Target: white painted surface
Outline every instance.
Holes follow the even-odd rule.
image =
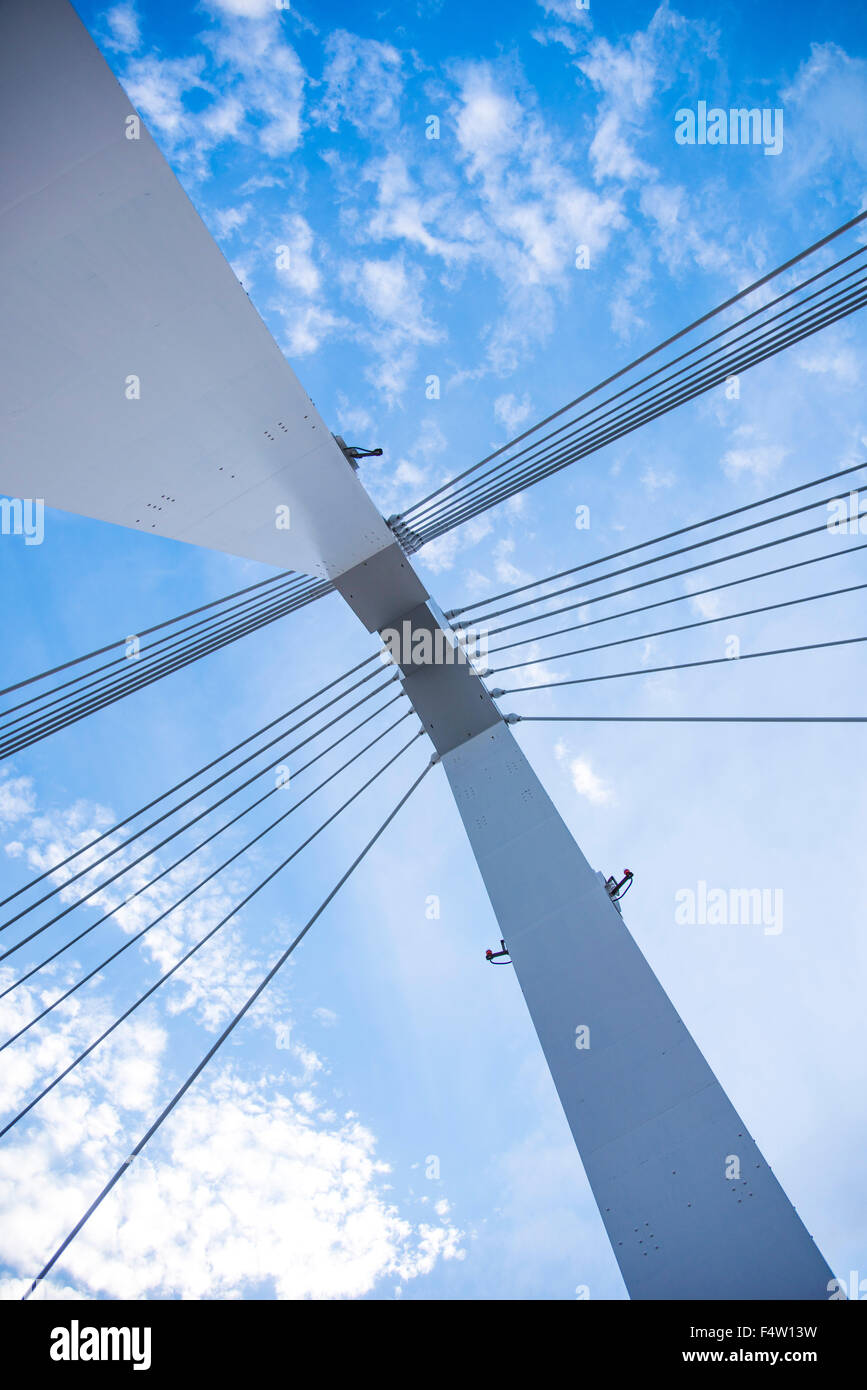
[[[126,120],[134,110],[67,0],[4,0],[0,7],[0,300],[4,330],[0,347],[0,489],[9,496],[42,497],[47,505],[330,579],[393,542],[389,531],[143,125],[140,140],[126,139]],[[140,378],[140,400],[127,399],[125,382],[130,375]],[[289,506],[290,530],[278,529],[276,508]]]
[[[833,1275],[607,895],[505,724],[446,753],[443,764],[571,1129],[631,1298],[823,1299]],[[589,1028],[589,1048],[576,1048],[577,1029]],[[740,1178],[725,1178],[733,1155],[740,1163]]]

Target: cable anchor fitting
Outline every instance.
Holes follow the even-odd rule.
[[[413,554],[422,547],[424,541],[420,534],[412,529],[398,514],[389,517],[386,523],[393,533],[406,554]]]
[[[487,961],[492,964],[499,965],[513,964],[510,958],[505,959],[499,959],[502,957],[509,957],[508,949],[505,946],[505,942],[501,939],[500,945],[502,949],[498,952],[494,952],[490,949],[486,950],[485,956]]]
[[[634,879],[633,873],[628,869],[623,870],[624,877],[618,882],[613,875],[608,878],[605,883],[606,891],[613,902],[617,902],[625,896],[631,886]]]
[[[348,446],[341,435],[334,435],[335,440],[352,467],[357,470],[359,459],[369,457],[381,457],[384,450],[380,447],[370,449],[359,446]]]

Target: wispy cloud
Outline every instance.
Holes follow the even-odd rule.
[[[403,80],[403,60],[401,54],[390,44],[362,38],[345,30],[338,30],[329,36],[326,46],[327,60],[323,74],[324,94],[317,110],[317,117],[335,131],[343,120],[365,135],[390,129],[399,119]]]
[[[430,1272],[440,1259],[462,1258],[461,1232],[443,1209],[436,1221],[413,1223],[386,1196],[389,1165],[377,1157],[375,1137],[351,1112],[340,1117],[315,1089],[327,1068],[315,1050],[295,1039],[264,1066],[236,1054],[205,1076],[68,1251],[62,1269],[76,1291],[92,1297],[235,1297],[269,1284],[278,1298],[360,1298],[385,1277],[406,1281]],[[207,1034],[222,1025],[263,970],[258,952],[220,937],[160,996],[163,1008],[135,1014],[39,1106],[20,1135],[16,1131],[0,1149],[0,1261],[21,1277],[7,1282],[10,1297],[20,1293],[134,1143],[165,1091],[168,1049],[182,1015],[193,1015]],[[4,1113],[9,1117],[113,1020],[114,1011],[108,978],[58,1008],[47,1025],[30,1030],[0,1057]],[[81,806],[34,819],[32,797],[9,779],[2,785],[33,864],[75,846],[62,832],[81,820]],[[147,936],[139,950],[163,970],[225,908],[230,882],[199,910],[173,913],[162,930]],[[17,1031],[81,972],[74,961],[17,988],[0,1002],[0,1030],[7,1036]],[[273,1029],[278,1016],[264,998],[245,1028]],[[127,933],[158,906],[162,895],[153,896],[135,917],[118,915]],[[324,1025],[336,1023],[335,1012],[321,1007],[316,1014]],[[8,965],[0,971],[0,985],[10,985],[17,973]],[[197,1055],[204,1045],[187,1033],[185,1046]],[[56,1295],[65,1286],[55,1278],[46,1291]]]
[[[529,394],[525,392],[519,399],[514,393],[506,393],[497,397],[494,403],[494,413],[496,418],[504,427],[509,435],[514,435],[529,417],[532,409]]]
[[[564,742],[560,741],[555,746],[555,757],[568,768],[572,785],[576,793],[594,805],[601,806],[615,805],[616,799],[613,787],[595,771],[587,755],[572,755]]]

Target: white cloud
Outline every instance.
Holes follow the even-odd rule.
[[[586,8],[581,8],[572,0],[537,0],[537,3],[549,20],[544,26],[531,32],[533,39],[542,45],[560,44],[570,53],[575,53],[582,45],[586,31],[592,24],[588,0]],[[549,21],[552,16],[554,22]]]
[[[393,151],[381,159],[370,161],[362,170],[361,181],[375,185],[377,206],[365,219],[363,235],[377,241],[399,239],[422,250],[427,254],[441,257],[446,263],[465,262],[471,253],[470,236],[472,224],[458,213],[451,191],[442,188],[437,191],[420,188],[410,172],[405,159]],[[443,227],[450,227],[453,233],[449,238],[430,231],[430,222],[437,222]]]
[[[215,56],[222,69],[221,93],[236,100],[248,118],[245,130],[246,137],[257,141],[265,154],[273,157],[286,155],[297,147],[301,133],[301,114],[306,78],[303,68],[293,48],[283,41],[278,12],[275,8],[261,23],[240,22],[218,33],[213,40]]]
[[[242,896],[246,880],[235,867],[210,882],[203,882],[220,858],[198,853],[157,881],[152,882],[172,861],[146,852],[140,863],[133,862],[144,853],[139,842],[120,849],[122,834],[114,834],[49,877],[50,884],[65,884],[57,898],[69,908],[85,898],[90,908],[113,914],[106,929],[119,928],[128,938],[147,928],[136,949],[164,973],[228,914]],[[187,1013],[212,1032],[227,1020],[251,991],[262,970],[261,962],[244,944],[237,922],[233,918],[164,986],[163,1001],[170,1016]],[[115,818],[108,810],[78,802],[65,809],[32,817],[24,836],[29,868],[43,873],[89,842]],[[72,982],[74,974],[63,957],[43,1002],[49,1002]],[[74,883],[70,878],[110,850],[115,851],[102,867],[89,869]],[[256,1017],[257,1027],[270,1021],[272,1005],[266,998]],[[78,1009],[82,995],[76,995],[60,1008],[65,1015]],[[201,883],[201,887],[181,907],[173,907],[179,898]],[[57,900],[45,911],[55,915]],[[105,926],[97,939],[104,941]],[[105,884],[117,874],[117,882]]]
[[[0,824],[10,824],[30,814],[36,805],[32,779],[25,776],[15,778],[9,777],[0,784]],[[0,773],[6,770],[0,768]]]
[[[782,464],[787,452],[783,447],[774,445],[757,445],[753,447],[731,449],[724,454],[722,461],[723,469],[727,476],[733,479],[749,474],[757,479],[765,479],[774,475]]]
[[[442,480],[434,476],[432,470],[434,463],[448,450],[448,441],[437,421],[429,414],[420,420],[410,447],[394,461],[388,458],[365,460],[363,477],[383,511],[388,514],[398,511],[428,492]]]
[[[763,247],[757,230],[745,235],[741,224],[732,219],[726,193],[719,187],[698,186],[692,195],[681,185],[661,181],[658,168],[641,155],[641,146],[651,134],[674,124],[662,98],[675,85],[696,84],[703,61],[717,59],[717,36],[714,27],[702,19],[689,19],[664,3],[656,9],[646,28],[613,43],[601,36],[591,40],[576,65],[600,95],[590,153],[596,181],[606,187],[618,184],[637,188],[640,211],[651,224],[651,246],[671,272],[691,262],[704,271],[721,274],[738,286],[754,276],[755,265],[761,263]],[[612,303],[612,323],[619,335],[626,338],[643,325],[634,302],[646,299],[645,287],[653,282],[646,230],[641,240],[635,239],[630,264]],[[711,205],[715,212],[717,231],[711,238],[703,233]]]
[[[362,38],[339,29],[329,37],[326,47],[329,57],[323,75],[325,92],[318,116],[333,130],[337,130],[341,120],[347,120],[363,135],[382,133],[398,123],[403,85],[401,55],[392,45]]]
[[[557,153],[562,143],[545,125],[529,91],[521,102],[488,63],[465,64],[459,71],[459,88],[456,115],[457,135],[470,177],[477,181],[486,212],[499,231],[505,231],[522,256],[524,273],[534,282],[572,270],[575,240],[588,244],[593,252],[605,249],[612,227],[621,219],[617,203],[582,187]]]
[[[795,360],[801,369],[813,375],[831,376],[837,384],[848,389],[859,383],[861,374],[861,366],[857,355],[853,349],[829,338],[827,330],[822,340],[815,345],[801,349]]]
[[[308,297],[315,295],[321,287],[321,275],[313,255],[314,238],[312,228],[304,217],[296,213],[285,218],[280,231],[281,245],[287,247],[288,255],[284,254],[278,262],[278,279]]]
[[[503,681],[509,687],[531,688],[559,683],[567,678],[568,673],[546,665],[540,655],[540,644],[536,642],[528,643],[520,657],[510,655],[507,659],[521,662],[514,670],[504,669],[502,675],[495,668],[495,689]],[[495,664],[498,659],[495,654],[492,660]],[[478,625],[483,628],[485,624],[484,620]]]
[[[518,671],[507,673],[521,687],[532,688],[561,682],[566,678],[563,672],[547,666],[541,660],[522,667]]]
[[[640,209],[657,233],[654,239],[655,250],[665,266],[673,273],[692,263],[704,272],[723,276],[737,289],[755,278],[756,267],[765,263],[766,254],[760,233],[756,230],[746,233],[733,223],[725,225],[727,210],[722,202],[719,207],[720,234],[710,237],[704,234],[702,220],[697,214],[694,202],[703,196],[700,192],[693,200],[682,186],[656,182],[643,187],[640,194]]]
[[[278,1298],[348,1298],[366,1295],[383,1277],[405,1281],[430,1272],[439,1260],[462,1258],[461,1233],[440,1211],[441,1224],[412,1224],[386,1196],[388,1165],[377,1157],[374,1135],[349,1111],[341,1119],[323,1105],[316,1088],[327,1067],[320,1056],[300,1041],[274,1053],[277,1069],[247,1062],[241,1052],[207,1072],[71,1245],[46,1294],[111,1298],[236,1297],[268,1285]],[[117,1165],[126,1157],[164,1098],[177,1012],[193,1009],[206,1030],[214,1031],[263,971],[256,952],[220,937],[205,952],[204,968],[182,977],[123,1025],[35,1108],[29,1120],[0,1146],[0,1262],[15,1275],[3,1282],[2,1295],[17,1298]],[[9,1117],[114,1019],[108,977],[54,1012],[49,1026],[36,1026],[0,1055],[1,1106]],[[0,1002],[0,1033],[15,1033],[81,969],[73,964],[15,989]],[[222,890],[198,912],[177,912],[139,948],[163,967],[225,906]],[[68,849],[62,834],[85,835],[81,804],[31,821],[39,858]],[[273,1030],[277,1016],[265,995],[243,1027]],[[186,1032],[183,1053],[198,1056],[206,1044]],[[302,1076],[296,1080],[279,1068],[300,1062]],[[337,1020],[331,1009],[317,1010],[322,1023]],[[239,875],[224,890],[233,899],[242,879]],[[3,986],[16,978],[9,966],[0,971]]]
[[[489,515],[474,518],[457,529],[440,536],[426,544],[419,554],[419,561],[423,568],[435,575],[452,569],[459,554],[463,551],[477,544],[491,534],[493,528]]]
[[[353,256],[341,273],[344,289],[364,307],[377,326],[361,338],[377,355],[368,377],[393,405],[406,391],[418,357],[413,345],[439,343],[445,336],[420,299],[427,282],[424,270],[408,254],[438,259],[442,286],[455,292],[474,266],[496,277],[502,291],[497,313],[479,332],[483,352],[477,364],[452,374],[449,386],[490,373],[511,373],[554,330],[558,301],[574,285],[576,246],[587,244],[594,259],[603,254],[613,230],[625,224],[617,198],[604,197],[584,186],[572,171],[574,152],[562,133],[545,125],[536,96],[507,63],[463,62],[449,71],[438,102],[451,158],[443,159],[439,141],[410,142],[397,120],[402,79],[398,54],[387,45],[367,43],[341,32],[330,39],[325,95],[317,114],[334,128],[348,118],[363,135],[395,129],[386,153],[357,167],[338,150],[323,155],[340,187],[344,229],[358,245],[399,243],[401,250],[386,257]],[[366,194],[363,211],[357,207],[359,186],[373,185],[373,199]]]
[[[698,613],[700,617],[708,619],[720,616],[722,605],[720,594],[699,594],[690,597],[690,605],[694,611]]]
[[[613,805],[617,801],[613,787],[595,772],[588,758],[581,756],[571,757],[567,746],[562,740],[555,745],[555,755],[559,761],[567,764],[574,790],[594,805]]]
[[[213,12],[229,16],[256,19],[270,18],[282,7],[274,0],[206,0],[206,7]]]
[[[387,259],[367,259],[356,265],[345,265],[343,273],[344,281],[374,319],[393,330],[399,337],[417,343],[431,344],[439,341],[442,332],[426,318],[422,302],[420,274],[417,270],[408,268],[403,257],[398,255]]]
[[[643,486],[651,492],[669,488],[675,483],[675,476],[671,470],[659,471],[650,464],[642,473],[640,479]]]
[[[243,134],[246,115],[244,104],[237,96],[231,95],[216,101],[202,113],[201,122],[203,128],[211,138],[211,142],[216,145],[227,139],[240,139]]]
[[[286,330],[284,340],[286,351],[290,358],[302,357],[318,350],[323,341],[339,329],[347,326],[348,320],[317,304],[307,304],[282,311],[286,322]]]
[[[511,558],[515,552],[516,544],[513,537],[505,537],[497,541],[493,549],[493,558],[496,577],[499,582],[511,586],[516,586],[531,580],[532,576],[515,565]]]
[[[577,757],[570,762],[570,772],[573,785],[577,793],[595,805],[611,805],[615,799],[613,788],[606,782],[592,769],[588,759]]]
[[[360,1298],[384,1278],[413,1279],[430,1272],[439,1259],[461,1258],[461,1233],[443,1212],[440,1225],[410,1223],[384,1195],[386,1166],[377,1158],[373,1134],[352,1117],[328,1125],[317,1122],[309,1092],[287,1094],[269,1078],[245,1081],[228,1065],[188,1094],[152,1151],[145,1150],[66,1252],[56,1275],[90,1298],[228,1298],[269,1285],[279,1299]],[[74,1099],[59,1102],[51,1121],[4,1145],[0,1160],[3,1263],[22,1277],[9,1293],[17,1297],[131,1146],[130,1133],[139,1134],[143,1119],[131,1131],[118,1114],[108,1079],[104,1089],[93,1084]],[[66,1111],[66,1133],[91,1135],[87,1164],[80,1168],[58,1141]]]
[[[200,55],[190,58],[161,59],[154,54],[131,61],[125,72],[124,84],[133,103],[151,125],[172,144],[191,138],[198,123],[189,113],[184,103],[184,96],[191,91],[213,91],[203,76],[204,58]]]
[[[475,203],[474,214],[451,219],[473,250],[473,257],[500,280],[502,313],[482,331],[486,357],[475,371],[463,375],[476,377],[488,371],[503,375],[516,369],[534,346],[551,335],[555,321],[554,286],[562,295],[574,282],[576,245],[588,245],[593,263],[604,252],[613,230],[624,223],[617,198],[599,196],[579,182],[570,168],[571,147],[561,133],[548,127],[539,112],[536,97],[508,67],[469,61],[454,68],[457,94],[449,109],[466,175]]]
[[[629,238],[630,255],[625,270],[618,278],[617,286],[611,298],[611,323],[618,336],[623,340],[629,340],[639,331],[647,328],[647,321],[637,307],[637,301],[645,311],[651,306],[654,296],[654,271],[650,249],[646,238]]]
[[[468,597],[476,598],[488,592],[492,586],[490,577],[475,569],[465,572],[463,584],[464,590]]]
[[[294,212],[282,217],[275,228],[270,230],[268,239],[262,238],[256,248],[260,263],[266,263],[269,271],[274,268],[277,286],[268,306],[282,318],[285,328],[282,343],[290,359],[304,356],[318,350],[322,343],[337,331],[351,327],[349,319],[329,307],[331,296],[324,280],[320,261],[329,254],[320,239],[318,245],[311,225],[300,213]]]
[[[114,5],[105,13],[105,21],[108,26],[109,34],[106,39],[107,46],[114,51],[127,53],[134,52],[141,44],[140,26],[135,4],[128,0],[128,2]]]
[[[789,184],[809,185],[814,199],[827,193],[837,204],[864,205],[864,176],[867,171],[867,131],[863,118],[867,95],[867,61],[860,57],[851,57],[837,43],[813,43],[808,59],[802,64],[793,80],[780,94],[779,103],[785,111],[785,167],[782,172]]]
[[[514,435],[528,418],[532,408],[529,395],[525,392],[519,400],[514,393],[508,393],[497,397],[494,403],[494,415],[510,435]]]
[[[655,12],[646,28],[613,45],[602,36],[591,41],[584,56],[577,61],[579,69],[602,95],[590,155],[597,181],[613,179],[623,182],[647,181],[655,176],[655,170],[637,155],[635,147],[647,126],[646,115],[654,99],[675,80],[686,38],[700,32],[702,26],[694,26],[663,3]]]
[[[341,431],[344,435],[348,431],[359,436],[364,435],[366,438],[374,427],[374,420],[369,410],[361,406],[357,402],[352,400],[343,392],[339,390],[337,398],[338,419]],[[347,442],[357,442],[351,439]]]
[[[219,209],[213,214],[219,237],[230,237],[248,221],[252,208],[249,202],[239,206]]]
[[[443,329],[426,316],[423,300],[424,275],[419,267],[408,266],[402,252],[386,259],[367,259],[345,262],[341,271],[341,279],[347,291],[368,313],[374,324],[361,335],[379,360],[366,373],[369,381],[378,388],[389,403],[397,402],[406,390],[417,361],[417,349],[422,345],[428,346],[442,341]]]
[[[206,55],[164,58],[156,52],[131,57],[120,76],[132,100],[169,150],[174,161],[199,180],[211,176],[210,157],[216,147],[229,140],[258,145],[267,156],[284,156],[295,148],[300,141],[305,75],[294,49],[283,40],[279,12],[274,6],[240,5],[212,5],[224,23],[202,36],[211,56],[205,77]],[[205,93],[210,100],[188,104],[192,92]]]

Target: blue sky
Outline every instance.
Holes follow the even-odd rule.
[[[861,209],[867,198],[867,65],[863,19],[856,6],[594,4],[584,12],[564,0],[468,7],[445,0],[383,8],[217,0],[201,5],[80,5],[79,11],[324,417],[351,442],[385,449],[361,476],[389,515]],[[309,937],[275,989],[73,1247],[49,1288],[62,1296],[466,1298],[624,1298],[623,1286],[512,974],[483,964],[499,935],[443,780],[436,772]],[[523,726],[518,737],[593,865],[637,872],[625,918],[837,1274],[867,1273],[862,1192],[864,939],[859,908],[865,793],[858,735],[843,727]],[[854,317],[745,375],[736,401],[719,391],[605,450],[420,553],[419,572],[446,609],[867,458],[864,325]],[[340,821],[0,1149],[3,1296],[16,1296],[287,939],[305,920],[427,758],[420,741],[370,793],[363,815]],[[109,820],[139,805],[374,649],[335,595],[34,747],[0,768],[0,895]],[[2,537],[9,678],[22,676],[264,577],[266,568],[53,512],[41,547]],[[554,644],[544,645],[512,707],[528,713],[861,713],[867,665],[859,647],[535,694]],[[341,801],[338,782],[142,951],[133,950],[48,1026],[0,1056],[11,1110],[121,1006]],[[719,656],[731,632],[746,651],[861,634],[865,605],[856,594],[562,664],[564,676]],[[679,146],[674,112],[701,102],[783,109],[784,149]],[[675,895],[698,884],[783,891],[784,927],[679,925]],[[679,622],[860,581],[864,563],[855,554],[828,562],[834,581],[787,577],[679,606]],[[77,960],[90,967],[122,934],[109,925]],[[611,636],[663,626],[644,617],[610,625]],[[590,506],[590,530],[575,529],[576,506]],[[590,269],[575,268],[575,245],[589,246]],[[4,1027],[28,1008],[2,1001]],[[802,542],[786,559],[818,553]]]

